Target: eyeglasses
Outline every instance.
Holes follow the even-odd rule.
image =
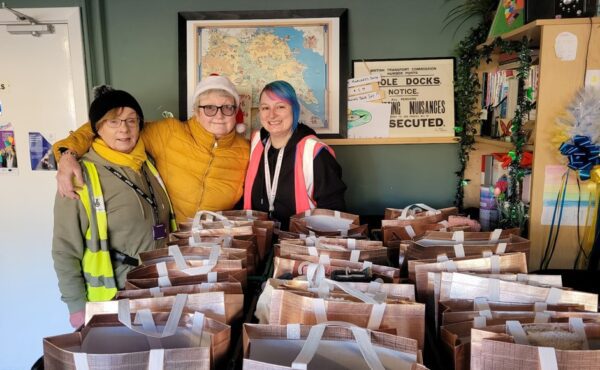
[[[198,105],[199,110],[200,108],[204,110],[204,114],[209,117],[211,117],[216,115],[218,110],[222,110],[221,111],[224,116],[231,116],[235,114],[237,109],[237,105],[224,105],[220,106],[212,105]]]
[[[134,117],[136,118],[118,119],[108,119],[104,121],[110,128],[118,128],[120,127],[122,122],[126,122],[125,123],[128,127],[132,128],[137,126],[139,122],[139,117]]]

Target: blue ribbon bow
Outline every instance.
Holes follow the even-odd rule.
[[[600,165],[600,146],[592,143],[590,138],[586,136],[575,135],[570,142],[566,141],[561,144],[560,149],[561,154],[568,156],[568,167],[579,172],[580,179],[584,181],[590,179],[590,172],[595,165]]]

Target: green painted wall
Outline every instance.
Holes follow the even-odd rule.
[[[83,9],[89,85],[107,82],[119,88],[129,91],[141,101],[147,119],[157,118],[165,109],[178,115],[178,70],[177,13],[183,11],[345,8],[349,8],[349,61],[355,59],[405,58],[445,56],[452,55],[454,47],[467,31],[465,26],[454,35],[454,26],[443,31],[443,20],[451,8],[463,0],[302,0],[253,0],[192,1],[188,0],[82,0],[78,1],[56,0],[7,0],[7,5],[14,8],[64,6],[79,6]],[[347,203],[350,212],[365,214],[383,214],[384,207],[399,207],[416,202],[425,202],[435,206],[446,206],[454,200],[456,178],[454,173],[458,168],[456,144],[430,145],[336,146],[335,150],[344,171],[344,179],[348,186]]]

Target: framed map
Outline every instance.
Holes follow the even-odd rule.
[[[346,80],[348,76],[347,31],[347,9],[305,9],[299,10],[263,11],[179,12],[180,117],[185,120],[193,114],[192,99],[195,86],[203,78],[212,74],[227,76],[236,85],[241,98],[241,108],[244,114],[244,122],[253,129],[261,128],[258,118],[258,101],[260,92],[267,83],[277,80],[285,80],[295,88],[301,107],[300,121],[314,129],[320,137],[346,137],[346,113],[347,97]]]

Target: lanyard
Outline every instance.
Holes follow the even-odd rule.
[[[281,167],[285,146],[280,149],[278,155],[274,173],[273,178],[273,183],[271,183],[270,169],[268,161],[268,151],[271,146],[271,141],[269,137],[265,146],[264,155],[264,161],[265,181],[268,199],[269,205],[269,212],[274,212],[274,202],[277,190]]]
[[[150,195],[148,195],[141,189],[135,184],[113,168],[108,166],[103,166],[119,179],[127,185],[134,190],[147,202],[152,206],[155,222],[159,222],[158,208],[153,188],[148,178],[146,173],[143,169],[141,170],[147,183],[149,189]]]

